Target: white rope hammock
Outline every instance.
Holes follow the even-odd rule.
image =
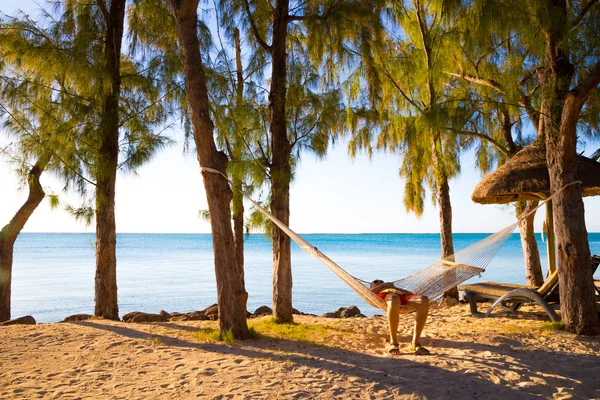
[[[440,295],[446,291],[473,277],[482,273],[520,222],[516,222],[502,230],[487,237],[450,256],[440,260],[424,269],[404,278],[394,281],[395,286],[415,294],[427,296],[432,299]],[[351,275],[326,256],[314,246],[309,243],[238,188],[233,183],[226,175],[219,171],[211,168],[201,167],[202,171],[218,174],[224,177],[234,189],[238,190],[243,195],[305,251],[315,257],[339,277],[370,305],[383,310],[387,309],[387,303],[369,289],[370,282],[359,279]],[[541,203],[534,209],[520,219],[526,218],[568,186],[580,182],[574,182],[565,186]]]

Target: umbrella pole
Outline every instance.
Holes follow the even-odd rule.
[[[546,203],[546,214],[547,236],[547,242],[548,264],[548,275],[549,275],[556,270],[555,240],[554,231],[552,199]]]

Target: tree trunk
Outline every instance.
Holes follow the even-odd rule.
[[[95,287],[95,308],[94,315],[109,319],[118,320],[117,280],[116,275],[116,234],[115,211],[115,188],[119,150],[119,106],[121,82],[120,71],[120,62],[126,0],[111,0],[106,22],[105,59],[105,67],[107,75],[110,79],[110,88],[104,100],[103,112],[100,123],[100,130],[102,137],[96,168],[96,264]]]
[[[525,259],[526,269],[526,284],[530,286],[541,286],[544,282],[544,278],[536,239],[534,231],[534,224],[535,212],[526,218],[520,221],[519,226],[521,241]],[[536,208],[539,202],[535,201],[523,202],[516,202],[517,217],[519,218]]]
[[[233,214],[234,234],[235,252],[236,256],[237,266],[243,282],[244,278],[244,207],[242,194],[237,191],[234,191],[232,201]],[[242,188],[242,180],[234,178],[233,182],[237,188]]]
[[[272,55],[272,66],[271,87],[269,96],[271,119],[271,145],[273,158],[271,168],[271,210],[274,216],[285,224],[289,226],[289,196],[291,176],[291,168],[290,164],[291,146],[287,137],[286,114],[286,104],[287,60],[286,51],[287,29],[287,17],[289,5],[289,0],[277,0],[274,12]],[[274,226],[272,232],[273,244],[273,315],[282,322],[292,322],[292,282],[290,238],[278,228]]]
[[[544,282],[538,247],[534,231],[534,224],[535,212],[533,214],[519,223],[520,234],[526,267],[526,284],[532,286],[541,286]],[[519,150],[512,137],[512,128],[513,124],[510,115],[506,106],[501,106],[501,117],[502,129],[507,147],[509,158],[512,158]],[[531,211],[540,203],[536,201],[524,202],[515,202],[517,216],[518,220],[523,215]]]
[[[230,207],[232,192],[226,180],[221,176],[213,173],[203,172],[205,189],[207,197],[211,223],[218,300],[219,322],[221,333],[229,329],[237,339],[249,338],[246,316],[247,293],[237,264],[234,239],[231,227],[231,212]],[[178,37],[183,57],[186,83],[198,160],[201,167],[213,168],[226,174],[227,158],[225,154],[217,150],[213,137],[213,123],[210,117],[207,83],[200,52],[200,46],[197,34],[197,16],[198,0],[168,0],[175,17]]]
[[[232,204],[236,257],[239,270],[244,280],[244,206],[242,193],[238,190],[234,190],[233,195]],[[235,27],[234,32],[234,38],[236,62],[236,73],[237,77],[236,88],[236,101],[235,105],[236,111],[241,109],[243,105],[244,82],[241,51],[240,34],[239,30]],[[242,154],[242,149],[244,145],[240,132],[234,131],[233,148],[233,156],[232,161],[241,162]],[[240,172],[235,172],[233,178],[234,185],[241,190],[243,187],[243,180],[240,175]]]
[[[446,258],[451,256],[454,254],[452,234],[452,209],[450,197],[450,191],[447,178],[444,176],[439,180],[439,184],[437,190],[437,200],[439,209],[440,227],[440,236],[442,251],[442,258]],[[449,299],[454,299],[458,300],[458,290],[456,286],[444,292],[442,301],[450,304]]]
[[[440,240],[442,251],[442,259],[454,260],[450,257],[454,254],[452,234],[452,207],[450,197],[450,191],[447,177],[441,165],[440,152],[438,148],[439,140],[439,136],[432,142],[432,151],[437,193],[437,204],[439,209],[440,227]],[[444,292],[440,304],[452,305],[457,303],[458,299],[458,288],[454,287]],[[456,275],[453,268],[449,268],[445,277],[454,283]],[[450,299],[455,299],[456,301]]]
[[[546,141],[546,155],[552,192],[556,192],[565,186],[576,181],[576,161],[577,123],[581,109],[590,93],[600,82],[600,65],[575,89],[569,88],[575,71],[565,47],[567,42],[564,36],[569,29],[568,22],[567,3],[563,0],[552,0],[550,13],[555,19],[546,29],[546,63],[542,80],[542,106],[540,112],[540,125],[543,129]],[[581,184],[575,184],[560,192],[553,201],[553,208],[557,246],[561,315],[566,330],[574,333],[591,335],[600,333],[600,328],[594,296],[593,281],[590,263],[590,253],[584,215]]]
[[[43,199],[45,194],[39,180],[41,174],[47,163],[38,161],[30,170],[28,176],[28,180],[29,194],[27,199],[8,224],[4,226],[0,233],[0,323],[11,319],[11,294],[12,274],[13,252],[16,239],[29,218]]]
[[[561,316],[566,330],[577,334],[592,335],[600,334],[600,325],[596,308],[590,255],[581,185],[575,184],[562,191],[553,201],[554,229],[556,235],[559,277]],[[576,181],[576,127],[580,109],[573,106],[573,96],[569,95],[564,105],[559,132],[548,131],[547,140],[547,155],[551,185],[551,190],[555,192],[566,185]]]

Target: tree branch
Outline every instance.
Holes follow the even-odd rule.
[[[493,80],[488,80],[480,78],[467,74],[460,74],[449,72],[445,72],[448,74],[455,77],[461,78],[467,81],[483,86],[489,87],[503,94],[505,94],[504,90],[501,84]]]
[[[594,5],[599,3],[599,0],[590,0],[582,9],[579,14],[573,22],[572,25],[573,28],[577,27],[581,22],[587,13]]]
[[[96,0],[96,4],[97,4],[100,10],[103,15],[106,22],[108,23],[109,17],[109,13],[105,3],[104,4],[104,0]]]
[[[508,157],[509,155],[508,151],[498,142],[492,138],[486,135],[477,132],[460,130],[450,127],[445,128],[449,130],[463,136],[477,137],[488,142],[498,149],[501,153]]]
[[[576,105],[581,108],[587,99],[593,89],[597,87],[600,83],[600,62],[598,62],[590,72],[588,76],[574,88],[570,91],[569,96],[573,96],[575,100]]]
[[[410,98],[408,96],[393,78],[385,66],[384,64],[383,66],[384,74],[392,83],[409,104],[416,108],[419,112],[424,113],[424,111]]]
[[[264,41],[259,32],[256,25],[251,13],[249,4],[247,0],[243,0],[243,5],[251,26],[252,31],[257,41],[261,47],[270,54],[272,54],[272,47]]]

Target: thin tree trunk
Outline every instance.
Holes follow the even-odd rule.
[[[435,140],[432,145],[432,149],[434,168],[434,172],[436,176],[437,204],[439,209],[440,229],[440,240],[442,251],[442,259],[450,259],[454,252],[452,234],[452,208],[450,196],[450,190],[447,177],[441,165],[439,150]],[[456,304],[458,300],[458,290],[456,286],[444,292],[440,303],[449,305]],[[455,282],[455,275],[453,268],[449,268],[446,274],[446,279]],[[439,141],[439,136],[436,140]],[[451,300],[449,299],[455,299],[456,301]]]
[[[32,214],[44,198],[45,193],[40,183],[39,178],[47,163],[38,161],[30,170],[28,176],[28,180],[29,194],[27,199],[8,224],[4,226],[0,233],[0,322],[10,320],[11,316],[11,295],[12,273],[13,256],[14,244],[19,234]]]
[[[520,221],[519,226],[521,241],[525,259],[526,269],[526,284],[530,286],[541,286],[544,282],[544,278],[536,239],[534,229],[534,224],[535,212],[526,218]],[[516,202],[517,214],[518,218],[536,208],[539,202],[535,201],[522,202]]]
[[[246,316],[247,293],[244,288],[243,279],[237,264],[233,234],[231,227],[231,212],[230,207],[232,192],[226,180],[220,175],[204,172],[204,183],[210,215],[217,286],[219,321],[221,333],[229,329],[237,339],[249,338]],[[213,123],[210,117],[207,83],[200,52],[200,45],[197,33],[197,16],[198,0],[168,0],[175,17],[177,32],[184,62],[185,79],[199,164],[203,167],[214,168],[226,174],[227,158],[225,154],[217,150],[213,137]]]
[[[535,213],[534,213],[519,223],[520,234],[526,269],[526,284],[532,286],[541,286],[544,280],[538,247],[534,231],[534,223]],[[512,136],[512,122],[507,107],[501,106],[501,122],[508,153],[510,159],[517,153],[519,149],[514,142]],[[540,203],[536,201],[524,202],[515,202],[517,217],[519,220],[522,214],[526,214],[531,211]]]
[[[450,197],[450,191],[447,178],[444,176],[439,180],[439,184],[437,190],[437,200],[439,209],[440,227],[440,236],[442,251],[442,258],[447,258],[453,255],[454,253],[452,234],[452,207]],[[450,299],[454,299],[458,300],[458,290],[456,286],[444,292],[442,301],[446,302]],[[449,305],[452,302],[448,302]]]
[[[271,119],[271,145],[272,151],[271,180],[271,210],[274,216],[285,224],[289,226],[289,196],[291,176],[290,156],[291,148],[287,135],[285,102],[286,104],[287,60],[286,51],[287,29],[287,17],[289,5],[289,0],[277,0],[274,12],[272,55],[272,66],[271,87],[269,96]],[[273,315],[282,322],[289,322],[293,321],[292,308],[292,282],[290,238],[277,227],[273,227],[272,235],[273,257]]]
[[[115,211],[115,189],[119,149],[119,104],[121,83],[120,70],[120,62],[124,23],[125,8],[126,0],[111,0],[106,22],[106,34],[105,47],[106,71],[111,81],[111,85],[104,101],[104,106],[100,124],[100,130],[102,137],[96,168],[97,181],[96,192],[96,264],[95,287],[95,308],[94,315],[109,319],[118,320],[117,280],[116,273],[116,234]]]
[[[566,42],[564,36],[569,28],[567,6],[565,0],[552,0],[549,4],[554,21],[546,29],[546,63],[542,83],[542,106],[540,112],[540,126],[545,134],[546,144],[546,154],[552,192],[558,191],[566,185],[576,181],[576,161],[577,123],[581,109],[591,91],[595,89],[600,82],[600,64],[574,89],[569,88],[575,70],[569,59],[569,55],[564,47]],[[553,208],[557,246],[561,315],[566,330],[574,333],[591,335],[600,333],[600,328],[594,296],[593,281],[590,263],[590,253],[584,214],[581,184],[575,184],[560,192],[553,201]]]
[[[239,271],[242,275],[242,280],[244,277],[244,206],[242,193],[236,190],[233,193],[232,205],[236,256]],[[236,102],[235,107],[238,111],[243,105],[243,101],[244,85],[240,38],[240,32],[236,27],[234,30],[234,37],[237,81],[236,86]],[[242,147],[244,144],[240,137],[240,132],[234,132],[232,161],[241,162]],[[242,189],[243,181],[239,172],[235,172],[233,179],[234,184],[237,188]]]

